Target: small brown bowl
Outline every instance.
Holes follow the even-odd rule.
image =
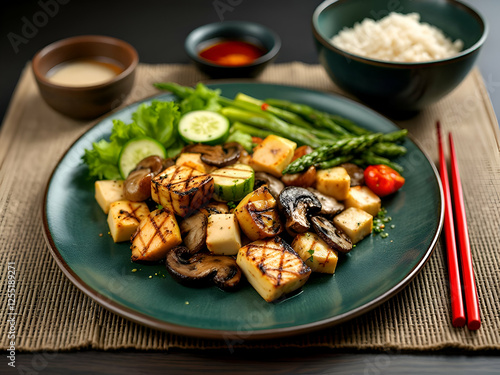
[[[135,71],[138,61],[138,55],[135,49],[129,44],[121,40],[105,36],[90,35],[67,38],[53,43],[45,47],[34,56],[32,63],[32,67],[41,95],[47,104],[59,112],[72,118],[83,119],[93,119],[119,106],[130,92],[134,83]],[[105,59],[120,67],[121,72],[111,79],[103,83],[89,86],[65,86],[51,82],[47,76],[48,71],[62,63],[79,59]]]

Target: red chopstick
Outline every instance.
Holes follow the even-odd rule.
[[[465,313],[462,295],[462,289],[461,285],[455,236],[454,227],[453,211],[446,162],[442,144],[440,124],[438,120],[437,125],[437,129],[439,156],[440,173],[444,194],[445,214],[444,225],[447,256],[447,261],[449,277],[451,301],[452,323],[453,327],[463,327],[465,324]]]
[[[455,212],[459,242],[460,254],[464,287],[464,291],[467,310],[467,325],[470,330],[476,330],[480,328],[481,324],[478,297],[473,268],[465,209],[461,181],[453,141],[452,134],[449,133],[450,156],[451,164],[451,173]]]

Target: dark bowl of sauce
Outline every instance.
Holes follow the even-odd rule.
[[[95,118],[118,107],[128,95],[133,86],[138,57],[136,50],[129,44],[123,41],[112,37],[93,35],[88,35],[64,39],[50,44],[36,54],[32,62],[32,68],[41,96],[50,107],[63,114],[73,118],[86,120]]]
[[[250,22],[238,21],[228,21],[204,25],[192,31],[185,40],[185,49],[188,55],[199,69],[212,78],[253,78],[258,76],[276,57],[281,47],[281,40],[275,32],[262,25]]]

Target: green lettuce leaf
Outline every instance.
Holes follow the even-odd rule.
[[[211,90],[201,83],[199,83],[192,94],[185,98],[180,102],[180,109],[182,114],[197,110],[207,110],[217,112],[221,107],[220,103],[219,105],[220,90]]]
[[[105,140],[101,140],[93,143],[93,148],[90,150],[86,149],[82,158],[84,163],[88,165],[90,175],[99,179],[107,179],[111,180],[116,179],[121,179],[118,167],[118,159],[122,146],[115,141],[113,142],[108,142]]]
[[[164,145],[167,150],[168,157],[174,156],[181,150],[184,145],[178,134],[177,128],[180,117],[179,107],[173,102],[163,102],[154,100],[151,104],[142,104],[138,108],[132,115],[133,123],[127,124],[120,120],[113,120],[113,126],[109,141],[103,139],[92,144],[92,149],[85,151],[82,159],[89,169],[89,175],[101,179],[117,179],[121,178],[118,166],[120,152],[125,144],[132,139],[142,136],[147,136],[157,140]]]

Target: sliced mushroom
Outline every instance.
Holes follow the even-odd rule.
[[[322,205],[322,208],[319,214],[322,215],[334,216],[344,210],[345,206],[334,198],[330,196],[323,194],[317,190],[310,187],[306,189],[311,192],[318,198]]]
[[[289,234],[293,236],[307,231],[310,227],[308,215],[315,215],[319,213],[322,207],[321,203],[316,196],[305,188],[297,187],[286,187],[280,194],[278,200],[279,208],[285,213],[286,219],[286,228]]]
[[[237,287],[241,279],[241,271],[234,258],[227,256],[213,255],[206,253],[199,253],[192,256],[189,249],[183,246],[177,246],[168,253],[166,259],[166,267],[171,276],[180,283],[187,286],[196,287],[202,287],[214,284],[224,290],[232,290]]]
[[[328,220],[324,217],[320,216],[315,216],[311,218],[311,222],[312,226],[317,234],[331,247],[336,250],[343,253],[348,253],[353,247],[352,243],[350,239],[344,232],[337,228]]]
[[[256,172],[255,175],[254,190],[265,184],[267,185],[272,196],[277,199],[282,190],[286,187],[280,180],[269,174],[262,172]]]
[[[160,157],[155,155],[147,157],[139,162],[136,167],[128,176],[124,184],[124,197],[131,201],[143,201],[147,199],[151,196],[151,179],[164,169],[163,161],[165,160]]]
[[[224,146],[219,145],[213,146],[201,144],[194,144],[184,147],[183,152],[200,153],[202,161],[209,165],[215,166],[219,168],[236,163],[240,157],[241,153],[243,149],[239,143],[235,142],[231,142],[223,145]]]
[[[364,170],[355,164],[351,163],[344,163],[338,166],[345,168],[350,177],[350,186],[359,186],[364,185]]]
[[[197,212],[194,214],[186,218],[179,223],[179,226],[184,245],[189,249],[191,254],[194,254],[200,251],[204,246],[206,242],[207,229],[207,225],[208,221],[206,216],[201,212]]]

